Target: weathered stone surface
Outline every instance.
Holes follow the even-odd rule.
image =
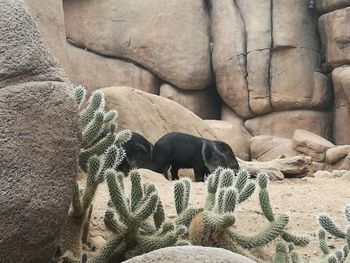
[[[108,108],[115,108],[119,110],[118,126],[121,129],[129,129],[143,135],[152,143],[156,142],[160,137],[169,132],[174,131],[183,132],[210,139],[215,139],[216,137],[214,132],[206,123],[193,113],[180,105],[170,100],[134,89],[126,87],[111,87],[102,89],[105,94],[106,100],[106,104]]]
[[[246,39],[247,53],[252,51],[256,51],[266,49],[271,49],[271,1],[261,0],[237,0],[236,2],[240,12],[242,19],[244,23],[244,27],[246,32]]]
[[[293,149],[292,144],[292,140],[290,139],[272,136],[263,135],[253,137],[250,141],[250,145],[251,159],[259,161],[270,161],[277,158],[284,157],[290,157],[297,156],[299,153]]]
[[[195,91],[185,91],[174,87],[169,84],[163,84],[160,89],[160,96],[171,100],[183,106],[191,111],[201,118],[204,119],[220,119],[220,99],[216,91],[213,87],[208,88],[203,90]]]
[[[334,144],[327,140],[311,132],[305,130],[297,129],[294,133],[292,140],[293,140],[293,148],[298,151],[312,157],[314,161],[321,162],[325,161],[326,151],[331,148],[334,147]]]
[[[330,109],[333,104],[333,99],[332,101],[333,95],[332,89],[331,87],[329,78],[325,75],[319,72],[315,72],[313,80],[314,80],[314,86],[312,98],[309,107],[315,109]]]
[[[280,49],[276,50],[272,53],[271,64],[271,99],[272,107],[277,110],[306,109],[310,107],[314,91],[314,73],[320,62],[320,57],[319,53],[303,48],[290,48],[286,49]]]
[[[209,48],[209,20],[203,1],[194,1],[182,0],[172,1],[116,0],[96,1],[64,0],[64,7],[67,36],[76,42],[100,54],[130,59],[142,65],[159,77],[179,88],[188,89],[201,89],[212,85],[212,77]]]
[[[249,93],[249,104],[250,108],[254,113],[259,114],[265,114],[271,112],[270,92],[269,83],[270,61],[271,55],[269,49],[265,50],[259,51],[251,51],[247,56],[247,69],[248,75],[247,77]]]
[[[154,263],[158,262],[167,263],[179,262],[196,263],[200,262],[203,263],[228,263],[226,262],[235,263],[252,263],[256,262],[247,258],[224,249],[220,248],[205,247],[195,246],[179,246],[175,247],[170,247],[159,249],[143,255],[135,257],[124,262],[127,263]]]
[[[218,139],[228,144],[231,148],[237,157],[241,159],[246,161],[250,160],[250,145],[249,141],[251,137],[249,133],[245,128],[242,122],[237,125],[235,125],[229,122],[220,120],[205,120],[205,123],[208,124],[215,133]]]
[[[350,22],[350,7],[338,10],[322,15],[319,19],[319,31],[321,36],[322,42],[325,52],[326,61],[330,66],[335,67],[344,64],[350,64],[350,27],[348,26]]]
[[[48,49],[43,43],[39,33],[22,0],[0,0],[0,119],[0,142],[1,146],[0,157],[1,174],[0,179],[0,205],[1,209],[0,218],[0,257],[2,262],[26,262],[47,263],[54,254],[69,207],[74,178],[77,171],[77,159],[79,150],[78,133],[78,116],[76,106],[67,79]]]
[[[274,48],[296,47],[309,49],[315,51],[319,51],[319,38],[317,32],[317,21],[318,17],[317,14],[308,8],[308,1],[304,0],[285,1],[277,0],[273,0],[272,8],[273,7],[272,19],[273,27],[273,42]],[[301,59],[298,64],[294,64],[295,67],[303,64],[305,60]]]
[[[42,37],[45,42],[49,47],[51,51],[59,62],[63,68],[68,74],[70,71],[70,67],[69,60],[66,48],[66,38],[64,18],[62,0],[48,0],[44,1],[30,0],[25,0],[26,4],[29,8],[33,18],[39,28]]]
[[[158,78],[148,71],[135,65],[135,64],[117,59],[104,57],[102,56],[68,44],[68,51],[71,63],[71,71],[70,78],[73,83],[84,85],[88,92],[90,93],[94,90],[110,86],[127,86],[155,94],[159,94],[159,88],[160,84]]]
[[[251,119],[245,121],[245,125],[250,133],[254,136],[261,135],[271,135],[279,137],[293,138],[292,137],[296,129],[304,129],[319,135],[327,139],[331,139],[331,114],[327,112],[304,110],[299,110],[297,111],[291,111],[277,112],[262,116]]]
[[[334,142],[337,144],[350,144],[350,136],[349,138],[350,130],[350,66],[342,66],[344,67],[339,67],[333,70],[332,75],[333,87],[334,91],[335,103],[335,107],[333,127],[333,132]]]
[[[246,118],[253,116],[249,106],[246,66],[246,60],[245,56],[246,52],[245,43],[245,36],[244,25],[238,9],[234,2],[229,0],[211,0],[211,29],[213,41],[212,61],[214,73],[216,78],[216,85],[219,93],[224,102],[240,116]]]
[[[350,0],[319,0],[315,1],[316,6],[316,10],[320,13],[325,13],[333,11],[337,9],[346,8],[344,7],[350,6]]]
[[[350,145],[342,145],[340,146],[336,146],[331,148],[326,151],[326,157],[325,161],[330,164],[334,164],[347,156],[350,152]]]

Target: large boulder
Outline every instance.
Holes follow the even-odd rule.
[[[106,104],[108,108],[115,108],[119,111],[118,126],[122,129],[129,129],[139,133],[146,137],[150,142],[154,143],[161,137],[167,133],[174,131],[183,132],[210,139],[217,139],[213,130],[200,118],[182,106],[168,99],[138,90],[126,87],[110,87],[102,89],[106,98]]]
[[[250,145],[249,141],[251,137],[250,133],[244,128],[243,122],[239,123],[238,122],[234,124],[230,122],[226,121],[218,120],[205,120],[205,123],[209,125],[215,133],[218,139],[228,144],[231,148],[237,157],[241,158],[239,159],[250,161]]]
[[[241,117],[246,118],[254,116],[249,107],[249,102],[246,67],[246,60],[245,56],[246,52],[245,45],[245,33],[243,21],[237,6],[233,1],[227,0],[211,0],[211,25],[213,42],[212,61],[216,82],[217,89],[223,101]]]
[[[270,161],[277,158],[286,157],[286,158],[296,156],[299,154],[292,146],[292,140],[285,138],[266,135],[254,136],[250,141],[250,151],[252,160],[263,161]]]
[[[341,66],[343,67],[338,67],[332,71],[332,77],[334,92],[335,101],[334,114],[333,132],[334,142],[337,144],[350,144],[350,108],[350,66]]]
[[[158,263],[156,262],[169,263],[177,262],[196,263],[200,262],[203,263],[228,263],[226,262],[235,263],[253,263],[256,262],[243,256],[221,248],[206,247],[194,246],[178,246],[174,247],[168,247],[153,251],[149,253],[129,259],[124,263]]]
[[[326,151],[331,148],[334,147],[334,144],[327,140],[315,134],[305,130],[297,129],[294,133],[292,140],[293,140],[293,148],[297,151],[312,157],[313,160],[319,162],[323,162],[325,159],[326,155]]]
[[[30,0],[25,0],[26,4],[29,8],[33,18],[39,29],[42,37],[46,44],[49,46],[50,50],[58,61],[65,71],[69,74],[70,70],[70,59],[69,59],[66,47],[67,44],[66,39],[65,26],[63,8],[62,0],[48,0],[44,1]]]
[[[219,119],[220,115],[220,99],[217,93],[213,87],[208,88],[203,90],[193,91],[187,91],[175,88],[169,84],[163,84],[160,88],[160,96],[171,100],[183,106],[191,111],[201,118],[204,119]]]
[[[158,78],[148,71],[132,63],[118,59],[105,57],[72,45],[68,45],[68,53],[70,58],[71,66],[70,80],[76,84],[83,84],[89,93],[90,93],[94,90],[109,86],[127,86],[142,90],[154,94],[159,94],[159,90],[160,84]]]
[[[322,15],[319,20],[319,31],[321,36],[322,42],[325,52],[326,61],[330,66],[335,67],[341,65],[350,63],[350,32],[349,28],[350,18],[350,7],[338,10]]]
[[[245,121],[245,125],[250,133],[254,136],[261,135],[271,135],[279,137],[292,138],[293,134],[296,129],[302,129],[310,131],[323,137],[327,139],[331,139],[332,130],[331,119],[331,113],[327,112],[316,111],[306,110],[297,110],[291,111],[277,112],[262,116],[261,116]]]
[[[345,7],[350,6],[350,0],[316,0],[315,2],[317,11],[320,13],[325,13],[333,11],[337,9],[340,9]]]
[[[0,142],[1,146],[0,161],[1,172],[0,183],[1,187],[0,202],[1,211],[0,222],[0,257],[2,262],[26,262],[47,263],[55,253],[71,200],[72,189],[75,175],[77,171],[77,161],[79,149],[79,134],[77,109],[69,83],[57,62],[42,41],[38,30],[22,0],[0,0],[0,113],[1,117],[0,128]]]
[[[257,114],[263,114],[271,111],[271,108],[269,92],[269,72],[271,53],[271,41],[272,21],[271,16],[272,14],[271,1],[261,0],[237,0],[236,2],[241,14],[246,33],[247,71],[247,77],[249,97],[249,106],[252,111]]]
[[[173,0],[169,1],[152,0],[148,1],[140,0],[131,1],[127,0],[84,1],[76,0],[63,0],[67,37],[78,44],[100,54],[128,59],[140,64],[162,79],[179,88],[188,89],[200,89],[208,87],[212,82],[212,75],[209,48],[209,18],[205,9],[204,1]]]

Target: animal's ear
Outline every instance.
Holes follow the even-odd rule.
[[[143,152],[147,153],[147,151],[146,147],[140,144],[136,144],[135,147],[137,152]]]

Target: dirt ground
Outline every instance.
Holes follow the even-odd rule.
[[[287,232],[298,234],[305,234],[309,236],[311,240],[310,244],[305,247],[297,247],[298,254],[307,261],[311,258],[322,256],[322,252],[318,249],[316,233],[319,228],[316,219],[317,215],[324,213],[329,214],[341,228],[346,228],[346,219],[342,213],[344,206],[350,202],[350,180],[345,178],[313,177],[309,177],[301,179],[286,179],[282,181],[270,182],[268,186],[271,201],[275,214],[288,214],[290,217],[290,221],[287,227]],[[235,212],[236,218],[235,229],[241,233],[247,235],[257,233],[269,223],[261,213],[258,198],[257,189],[252,197],[237,207]],[[104,229],[102,218],[106,207],[106,203],[109,198],[107,186],[103,184],[98,189],[94,203],[94,210],[90,230],[91,243],[98,247],[104,243],[108,235]],[[140,170],[143,183],[155,183],[164,206],[166,215],[170,218],[176,216],[172,190],[172,183],[168,181],[163,177],[158,174],[145,170]],[[206,183],[192,183],[191,193],[189,206],[196,207],[200,207],[204,206],[206,195]],[[274,252],[274,244],[261,248],[257,249],[251,253],[268,260]],[[341,241],[333,238],[329,238],[328,243],[340,248]],[[130,191],[130,183],[128,177],[124,181],[126,192]]]

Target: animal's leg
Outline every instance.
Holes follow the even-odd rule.
[[[204,168],[203,170],[200,166],[200,168],[194,168],[195,180],[197,182],[204,182],[204,174],[203,172]]]
[[[178,174],[179,167],[172,165],[171,170],[172,180],[177,180],[179,179]]]

